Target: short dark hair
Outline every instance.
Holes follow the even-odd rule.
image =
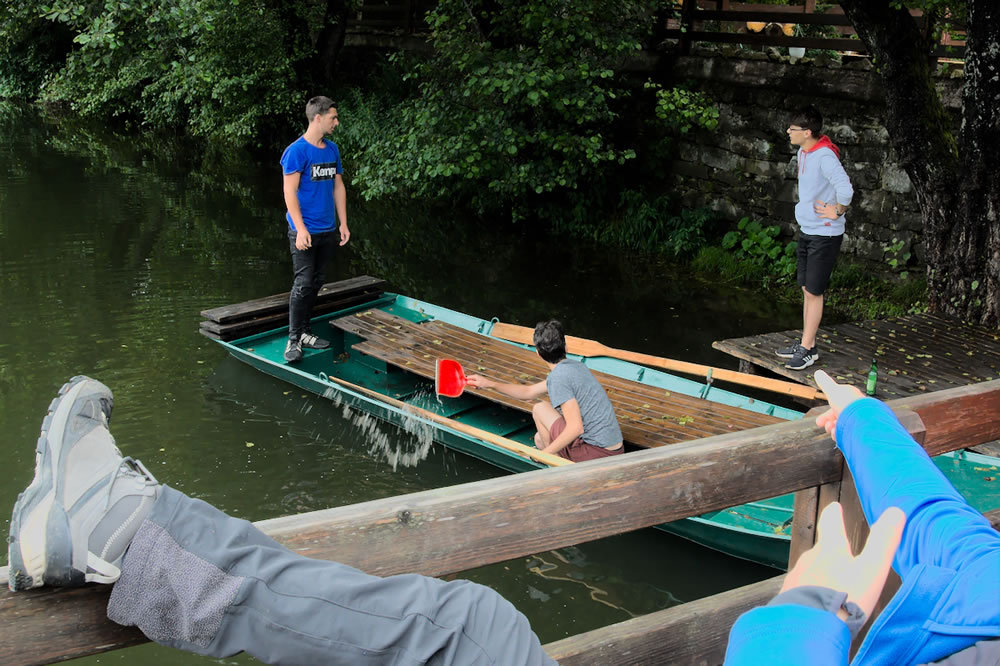
[[[336,106],[333,100],[325,96],[317,96],[308,100],[305,109],[307,120],[310,124],[316,115],[323,115]]]
[[[549,320],[537,324],[534,330],[533,342],[540,357],[548,363],[557,363],[566,358],[566,351],[564,330],[562,324],[556,320]]]
[[[821,113],[813,106],[809,105],[795,111],[792,115],[790,120],[790,124],[799,126],[804,129],[809,129],[813,137],[818,139],[821,136],[823,120]]]

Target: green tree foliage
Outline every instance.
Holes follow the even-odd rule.
[[[285,3],[268,0],[43,0],[38,3],[9,0],[0,9],[0,94],[64,105],[84,116],[119,119],[158,129],[180,129],[191,135],[216,138],[243,144],[251,142],[264,127],[279,120],[285,124],[306,96],[302,64],[311,58],[327,12],[333,0],[301,0]],[[301,26],[315,26],[311,32]]]
[[[419,93],[401,107],[391,124],[396,130],[391,136],[368,142],[355,179],[369,198],[393,194],[430,198],[460,198],[482,209],[498,206],[532,207],[541,199],[587,190],[606,173],[636,158],[637,148],[622,138],[623,108],[634,112],[632,89],[614,72],[638,54],[653,25],[653,14],[661,3],[650,0],[441,0],[430,16],[432,55],[412,67],[409,76]],[[652,108],[638,115],[652,116]]]
[[[693,128],[699,127],[712,130],[718,127],[719,112],[718,107],[714,106],[709,98],[702,93],[681,87],[666,89],[659,85],[652,82],[647,82],[645,87],[650,90],[654,90],[656,98],[655,114],[657,118],[664,126],[684,134]]]

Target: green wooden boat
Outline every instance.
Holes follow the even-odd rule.
[[[202,332],[218,340],[233,356],[276,378],[397,425],[412,428],[416,421],[433,425],[434,439],[447,447],[478,458],[510,472],[522,472],[545,466],[469,432],[470,426],[531,447],[534,430],[529,412],[468,391],[458,398],[435,398],[432,376],[434,359],[464,353],[473,370],[496,376],[493,369],[506,363],[511,373],[524,369],[527,347],[489,337],[493,322],[375,288],[328,299],[312,323],[313,331],[332,340],[328,350],[304,350],[304,360],[291,366],[282,359],[288,328],[284,326],[241,337],[233,337],[248,329],[239,322],[254,321],[258,328],[288,320],[279,311],[287,296],[270,297],[272,312],[261,312],[260,301],[203,312],[213,321],[202,322]],[[615,358],[578,358],[596,372],[612,398],[626,437],[627,449],[659,445],[659,440],[682,441],[745,427],[756,418],[757,424],[802,418],[803,413]],[[661,525],[662,529],[728,554],[780,569],[787,567],[794,495],[789,494]],[[1000,482],[988,482],[999,475],[1000,459],[961,451],[937,457],[934,461],[958,489],[981,511],[1000,509]],[[539,368],[512,377],[516,381],[537,381]],[[415,407],[431,413],[433,420],[412,413]]]

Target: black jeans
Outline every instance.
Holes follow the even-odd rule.
[[[340,239],[339,231],[335,231],[311,234],[312,244],[310,248],[301,251],[296,248],[296,232],[290,230],[288,234],[294,279],[289,298],[289,339],[296,340],[305,332],[309,330],[309,323],[312,316],[312,307],[318,292],[324,283],[326,268]]]

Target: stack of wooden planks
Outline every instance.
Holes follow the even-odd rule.
[[[528,384],[544,380],[549,371],[547,365],[533,352],[435,319],[416,323],[377,309],[370,309],[333,320],[330,325],[365,339],[352,348],[427,379],[434,379],[436,358],[448,357],[459,361],[467,374],[480,374],[502,382]],[[626,442],[642,448],[649,448],[781,422],[779,418],[697,398],[599,372],[594,372],[613,404]],[[533,403],[510,398],[493,390],[483,390],[467,387],[467,391],[492,401],[530,412]]]
[[[228,341],[281,327],[288,324],[288,308],[289,292],[240,303],[205,310],[200,313],[206,319],[200,323],[199,333],[211,338]],[[371,301],[380,297],[389,285],[383,280],[368,276],[360,276],[354,278],[326,284],[321,288],[313,307],[313,317]]]

